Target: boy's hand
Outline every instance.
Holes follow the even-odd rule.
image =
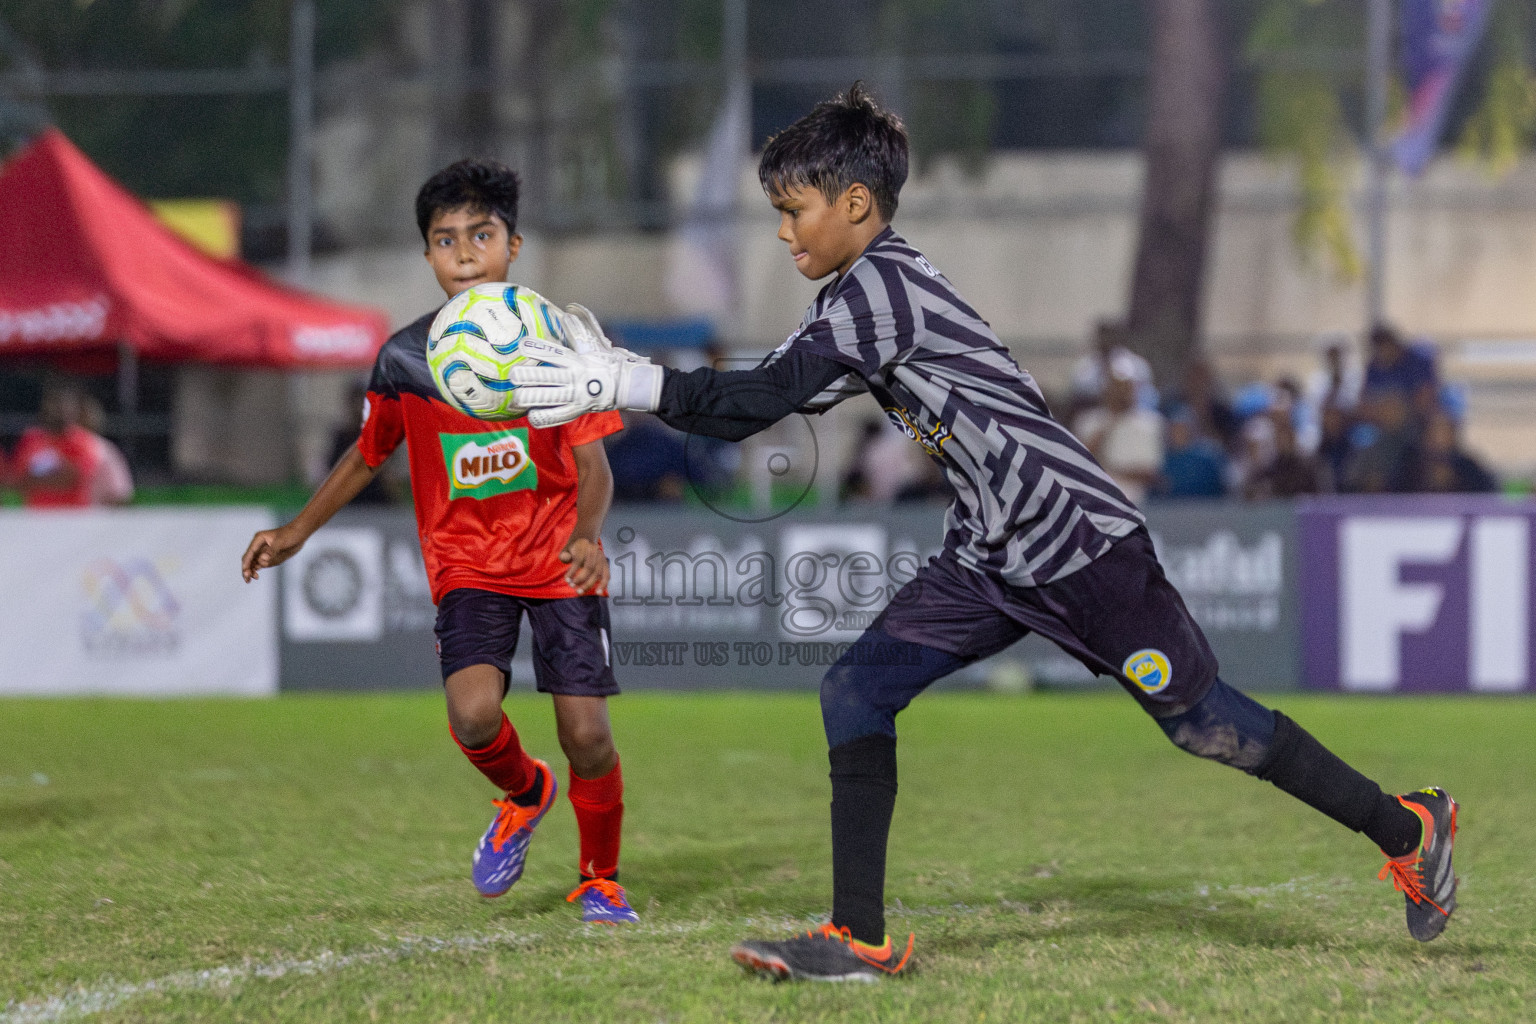
[[[307,538],[299,536],[288,524],[279,528],[260,531],[256,533],[242,558],[242,576],[247,583],[258,578],[260,570],[283,563],[299,551]]]
[[[597,542],[583,538],[573,538],[559,556],[561,561],[571,566],[564,578],[579,594],[605,589],[610,577],[610,571],[607,559],[601,547]]]

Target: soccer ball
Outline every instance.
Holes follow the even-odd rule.
[[[488,283],[473,286],[449,300],[434,320],[428,334],[427,362],[438,392],[447,404],[473,417],[488,420],[516,419],[526,412],[513,404],[507,375],[513,366],[531,361],[540,366],[535,350],[546,345],[567,345],[561,314],[536,292],[513,284]]]

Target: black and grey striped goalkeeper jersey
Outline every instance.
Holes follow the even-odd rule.
[[[849,271],[822,290],[797,331],[755,370],[666,372],[656,415],[678,429],[734,440],[746,437],[796,411],[819,412],[854,394],[871,391],[898,427],[940,462],[957,496],[947,515],[946,547],[966,564],[1023,587],[1048,583],[1082,568],[1139,525],[1144,518],[1067,429],[1052,419],[1032,378],[1017,366],[990,328],[919,253],[888,228],[875,239]]]
[[[946,278],[889,227],[875,239],[849,271],[825,287],[805,315],[802,325],[769,360],[798,352],[833,360],[855,371],[818,393],[802,411],[821,410],[867,388],[881,404],[892,421],[941,464],[957,496],[947,513],[945,546],[963,562],[1023,587],[1046,584],[1082,568],[1145,520],[1074,435],[1052,418],[1032,376],[1020,369],[986,322],[960,296]]]

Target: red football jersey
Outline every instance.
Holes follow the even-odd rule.
[[[624,427],[617,412],[591,414],[558,428],[533,429],[525,418],[491,423],[458,412],[439,397],[426,363],[426,343],[433,312],[395,333],[378,353],[370,382],[359,450],[370,466],[379,467],[405,439],[420,542],[435,603],[454,588],[469,587],[523,597],[556,598],[578,596],[565,579],[566,565],[558,560],[575,526],[578,476],[572,447],[595,441]]]
[[[92,478],[100,462],[96,437],[82,427],[73,424],[58,434],[36,426],[27,428],[20,439],[14,457],[14,472],[18,485],[31,478],[44,477],[61,468],[72,467],[77,473],[76,482],[69,488],[29,487],[25,489],[24,505],[34,508],[86,507],[92,504]]]

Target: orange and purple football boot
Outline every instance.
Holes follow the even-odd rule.
[[[616,881],[604,878],[594,878],[581,883],[567,898],[567,902],[576,902],[580,905],[583,922],[613,925],[635,923],[640,919],[628,903],[625,891]]]
[[[498,897],[510,889],[522,876],[528,849],[534,830],[554,803],[558,787],[553,773],[545,762],[534,759],[539,776],[535,786],[539,799],[534,805],[526,806],[514,802],[510,794],[503,799],[492,801],[499,810],[478,844],[473,857],[472,879],[477,890],[485,897]]]

